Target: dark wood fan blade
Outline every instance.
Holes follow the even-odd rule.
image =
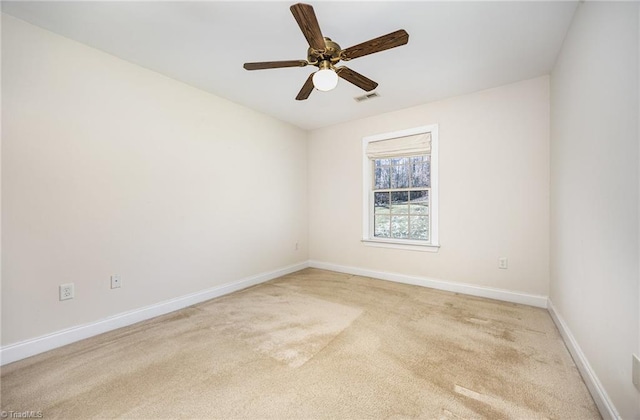
[[[313,8],[311,5],[300,3],[291,6],[290,9],[300,28],[312,49],[319,51],[324,51],[326,47],[324,39]]]
[[[375,89],[378,85],[378,83],[344,66],[337,69],[338,76],[362,89],[368,92]]]
[[[314,89],[313,81],[313,77],[314,73],[311,73],[307,79],[296,97],[296,100],[306,100]]]
[[[247,70],[252,70],[271,69],[275,68],[298,67],[303,67],[307,65],[307,61],[303,60],[292,60],[288,61],[284,61],[262,62],[246,63],[242,66]]]
[[[409,36],[406,31],[402,29],[382,36],[342,50],[340,54],[341,59],[348,60],[360,57],[393,48],[404,45],[408,43]]]

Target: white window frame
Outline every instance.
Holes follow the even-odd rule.
[[[371,246],[422,251],[437,252],[439,248],[438,223],[438,124],[433,124],[392,132],[363,137],[362,142],[363,174],[363,223],[362,227],[363,235],[362,241],[364,245]],[[426,241],[391,238],[380,238],[374,236],[374,216],[373,195],[374,164],[372,159],[367,156],[366,151],[369,143],[379,141],[422,134],[431,133],[430,194],[430,241]]]

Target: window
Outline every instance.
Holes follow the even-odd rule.
[[[437,215],[437,125],[433,125],[363,138],[363,174],[364,178],[363,205],[363,242],[368,245],[436,251],[438,246]]]

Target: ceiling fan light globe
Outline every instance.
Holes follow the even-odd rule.
[[[337,86],[338,80],[338,76],[334,70],[330,69],[319,69],[313,76],[313,83],[316,89],[323,91],[329,91],[333,89]]]

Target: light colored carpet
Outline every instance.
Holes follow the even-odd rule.
[[[41,410],[46,418],[218,418],[222,419],[401,418],[458,419],[464,418],[573,419],[601,418],[547,311],[541,309],[309,268],[252,288],[4,366],[1,373],[2,410]]]

